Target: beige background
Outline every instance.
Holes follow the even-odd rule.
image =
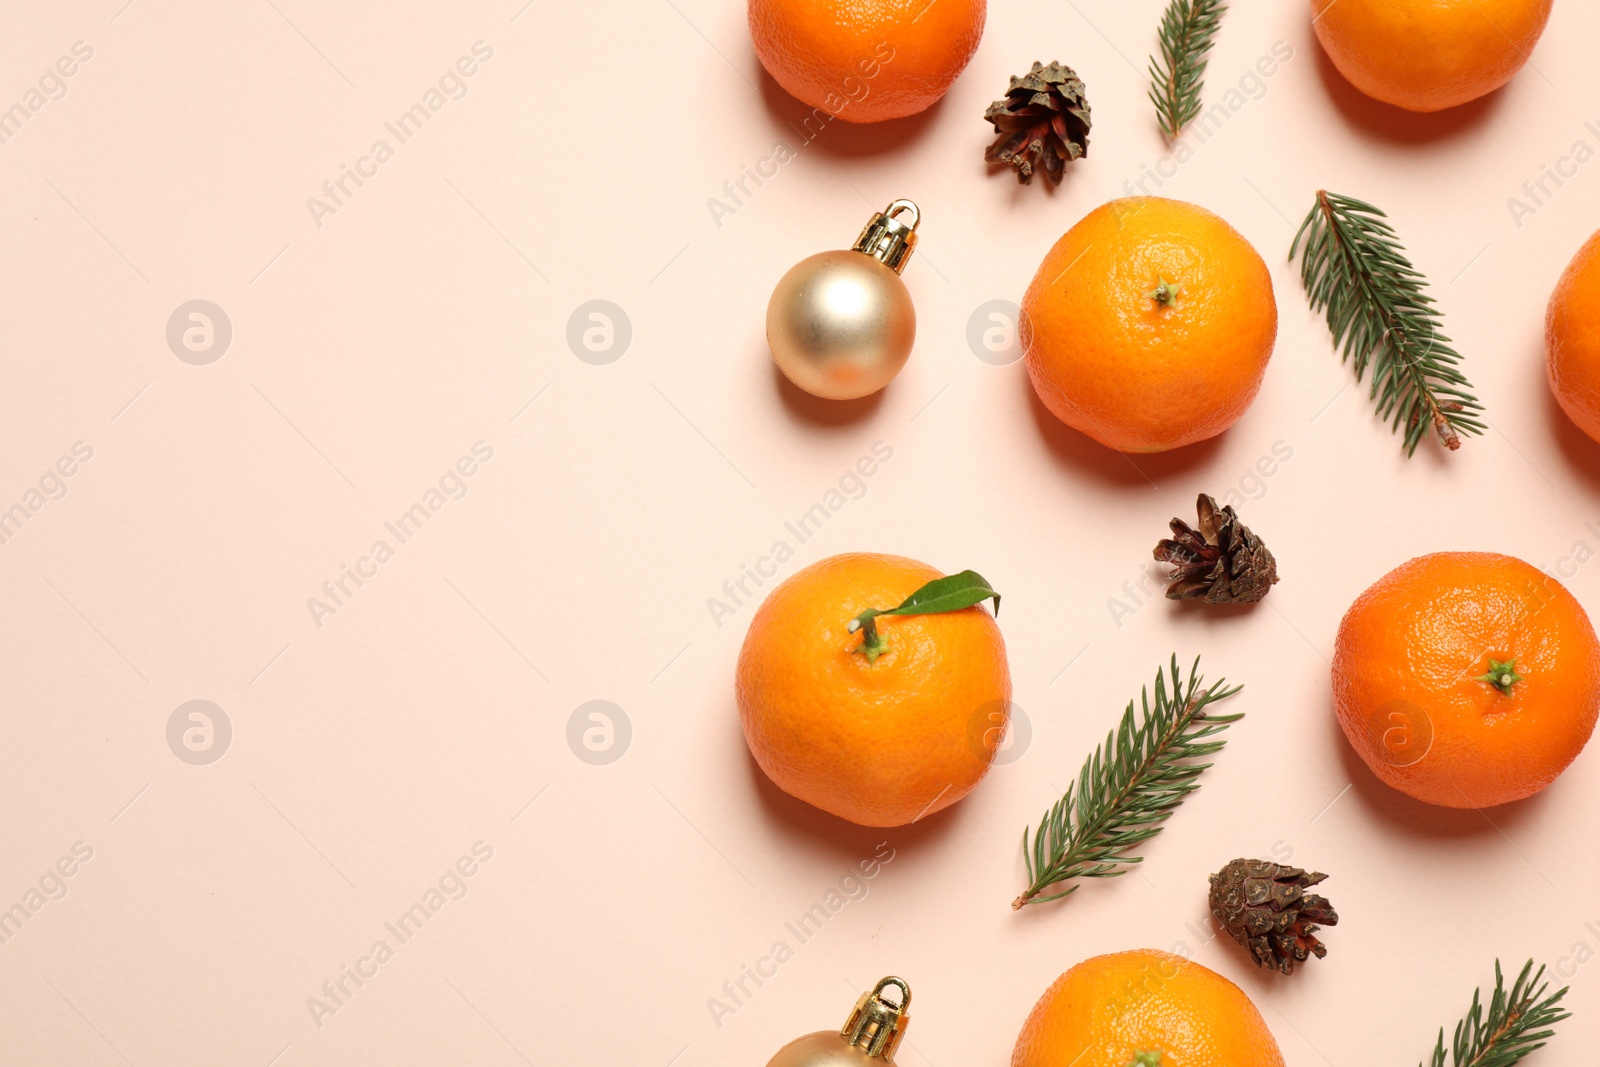
[[[5,416],[0,422],[0,507],[41,505],[0,549],[5,719],[0,904],[42,903],[0,948],[0,1061],[19,1064],[629,1063],[647,1067],[759,1064],[793,1035],[838,1025],[856,993],[887,972],[915,988],[909,1067],[1004,1063],[1027,1008],[1056,974],[1092,953],[1182,944],[1251,993],[1295,1066],[1417,1062],[1500,957],[1559,962],[1577,1015],[1540,1062],[1575,1056],[1600,1036],[1600,915],[1593,813],[1600,804],[1600,755],[1593,748],[1543,797],[1491,813],[1426,811],[1381,788],[1345,749],[1330,712],[1327,658],[1341,611],[1362,588],[1408,556],[1451,547],[1503,550],[1557,570],[1592,611],[1600,600],[1600,451],[1555,413],[1542,377],[1541,316],[1556,276],[1600,219],[1600,163],[1587,163],[1519,226],[1506,202],[1583,142],[1600,149],[1594,6],[1562,0],[1531,67],[1492,99],[1439,117],[1406,117],[1356,97],[1318,53],[1305,3],[1239,4],[1226,15],[1206,91],[1218,102],[1281,40],[1294,52],[1158,190],[1212,207],[1254,242],[1274,269],[1283,327],[1260,400],[1223,439],[1176,455],[1128,462],[1054,426],[1031,400],[1021,365],[984,362],[967,343],[968,318],[988,300],[1017,300],[1046,248],[1073,221],[1164,160],[1142,72],[1162,6],[1155,0],[994,2],[980,52],[942,105],[887,129],[834,126],[802,145],[798,106],[761,73],[735,0],[311,4],[301,0],[101,0],[12,10],[0,38],[0,106],[10,107],[81,40],[94,53],[0,150]],[[957,808],[909,829],[868,832],[805,810],[767,785],[746,755],[732,702],[731,672],[750,606],[715,622],[708,605],[878,443],[892,454],[778,574],[839,550],[890,550],[992,578],[1031,744]],[[1284,259],[1296,224],[1322,185],[1385,206],[1434,286],[1494,428],[1447,459],[1430,442],[1408,463],[1336,357]],[[1228,751],[1137,874],[1015,916],[1021,829],[1053,800],[1132,693],[1173,650],[1247,685]],[[881,399],[842,410],[811,405],[775,383],[761,332],[767,292],[794,260],[850,241],[871,211],[902,195],[923,207],[923,245],[905,275],[922,317],[913,361]],[[1205,874],[1235,855],[1273,853],[1332,873],[1332,956],[1288,981],[1256,971],[1205,919]],[[1278,555],[1285,581],[1257,611],[1221,616],[1114,598],[1159,589],[1148,547],[1199,492],[1233,493]],[[1091,156],[1054,192],[985,171],[983,108],[1034,59],[1070,62],[1088,82],[1096,120]],[[200,298],[224,309],[233,340],[208,366],[179,360],[165,338],[175,308]],[[632,341],[608,366],[579,360],[566,342],[569,316],[596,298],[624,309]],[[193,766],[166,739],[174,708],[214,701],[233,729],[223,758]],[[825,897],[884,842],[893,859],[805,945],[783,927]],[[385,130],[480,41],[492,53],[406,144]],[[386,530],[479,443],[492,452],[404,545]],[[612,756],[596,766],[568,746],[568,720],[590,700],[612,701]],[[319,226],[306,202],[383,138],[394,153]],[[719,225],[707,202],[781,142],[795,156]],[[708,1002],[785,938],[796,951],[737,1011],[715,1020]],[[403,945],[386,929],[443,878],[450,899]],[[315,619],[307,600],[358,565],[373,576]],[[322,985],[359,966],[372,976],[332,1011]],[[46,475],[78,442],[93,455],[60,483]]]

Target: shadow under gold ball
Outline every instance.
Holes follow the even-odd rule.
[[[791,382],[810,394],[826,399],[845,400],[863,398],[884,388],[907,362],[915,339],[916,317],[910,294],[899,274],[914,246],[917,209],[910,201],[900,200],[872,218],[853,248],[819,253],[799,262],[780,279],[769,302],[766,319],[768,342],[777,365]]]

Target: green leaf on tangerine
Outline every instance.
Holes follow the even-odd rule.
[[[895,608],[881,610],[870,607],[851,620],[847,627],[848,632],[864,631],[863,645],[856,649],[872,663],[887,648],[887,643],[876,629],[874,619],[881,615],[911,616],[959,611],[992,599],[996,616],[1001,597],[980,574],[972,570],[965,570],[956,574],[943,577],[928,582]]]
[[[965,570],[956,574],[932,580],[916,591],[897,607],[876,614],[891,615],[913,615],[942,613],[962,610],[990,599],[994,600],[994,613],[998,614],[1000,596],[981,575],[972,570]]]

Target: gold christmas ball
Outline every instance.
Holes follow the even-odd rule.
[[[915,313],[908,290],[899,277],[917,243],[920,212],[911,200],[899,199],[872,217],[850,249],[816,254],[793,266],[777,284],[769,303],[766,322],[769,345],[779,368],[792,383],[808,393],[827,399],[858,399],[876,392],[888,384],[907,362],[915,337]]]
[[[894,1054],[909,1022],[910,988],[904,980],[893,975],[880,980],[872,990],[862,994],[840,1030],[816,1032],[797,1039],[784,1046],[768,1063],[768,1067],[895,1067]],[[892,1001],[882,995],[891,987],[898,991],[898,998]]]
[[[851,249],[822,252],[799,262],[784,275],[773,292],[767,312],[767,337],[777,365],[792,383],[809,393],[826,399],[857,399],[884,388],[907,362],[915,337],[916,316],[910,295],[899,274],[879,260]]]

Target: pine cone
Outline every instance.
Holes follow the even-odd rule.
[[[1198,530],[1175,517],[1169,524],[1175,538],[1160,540],[1153,553],[1155,560],[1174,564],[1166,594],[1171,599],[1203,598],[1208,603],[1248,603],[1262,600],[1278,580],[1275,559],[1258,537],[1240,521],[1232,505],[1219,509],[1214,498],[1202,492],[1197,500]]]
[[[984,116],[995,128],[998,138],[985,152],[985,161],[1005,163],[1017,169],[1019,182],[1028,184],[1038,166],[1052,183],[1061,182],[1066,162],[1086,157],[1091,119],[1084,84],[1072,69],[1055,62],[1046,67],[1035,61],[1030,72],[1022,77],[1012,77],[1005,98],[990,105]]]
[[[1318,923],[1328,926],[1336,925],[1339,919],[1331,903],[1319,894],[1305,894],[1304,890],[1325,880],[1326,875],[1264,861],[1240,858],[1228,863],[1220,872],[1211,875],[1209,901],[1212,915],[1238,943],[1247,948],[1259,966],[1268,965],[1287,975],[1292,973],[1295,962],[1305,962],[1311,954],[1324,958],[1328,949],[1315,935]]]

